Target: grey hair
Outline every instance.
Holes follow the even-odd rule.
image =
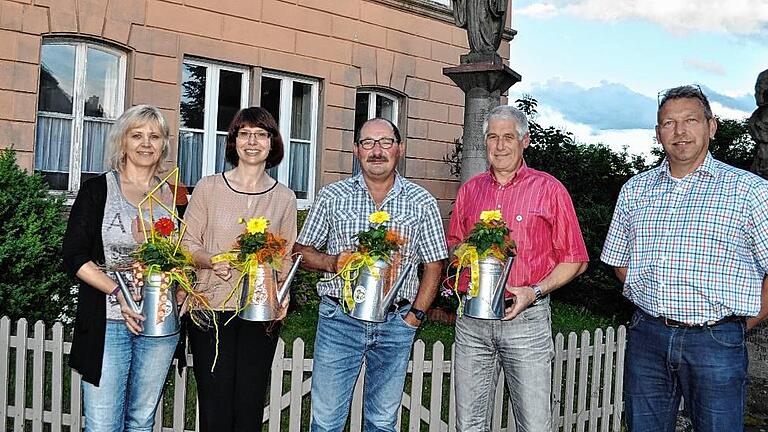
[[[136,128],[148,123],[152,123],[158,126],[161,132],[163,141],[162,153],[155,169],[158,170],[168,153],[170,132],[169,127],[165,118],[158,108],[153,106],[144,104],[135,106],[125,111],[115,122],[110,129],[107,139],[106,146],[108,150],[106,160],[111,169],[121,172],[125,164],[126,142],[126,137],[130,129]]]
[[[486,116],[483,125],[483,136],[487,135],[488,125],[491,120],[511,120],[515,122],[519,137],[522,137],[529,132],[529,125],[528,120],[524,113],[518,109],[510,105],[499,105],[491,110]]]
[[[659,101],[659,105],[657,113],[657,121],[662,108],[667,101],[677,99],[696,99],[702,104],[706,120],[711,120],[714,116],[707,97],[704,94],[700,87],[693,85],[685,85],[671,88],[663,92]]]

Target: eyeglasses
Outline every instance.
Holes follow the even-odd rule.
[[[366,150],[370,150],[374,148],[377,143],[378,143],[381,149],[384,150],[388,149],[393,146],[396,141],[394,138],[388,137],[377,139],[363,139],[358,141],[359,146]]]
[[[253,138],[257,141],[263,142],[268,140],[271,136],[270,132],[264,131],[251,132],[240,130],[237,134],[237,139],[243,141],[247,141]]]
[[[658,108],[670,97],[694,97],[699,98],[703,102],[706,98],[699,84],[690,84],[661,90],[657,95]]]

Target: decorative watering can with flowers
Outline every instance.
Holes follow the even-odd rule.
[[[284,301],[288,294],[290,285],[303,257],[298,254],[282,286],[278,286],[278,271],[283,263],[283,258],[286,254],[286,240],[269,230],[270,221],[263,217],[255,217],[249,219],[239,218],[238,223],[245,225],[245,230],[237,239],[235,249],[216,255],[211,259],[212,263],[228,262],[242,273],[229,296],[235,296],[240,290],[236,315],[240,318],[248,321],[265,322],[280,319],[284,314]]]
[[[277,270],[266,264],[260,264],[254,269],[253,286],[250,286],[251,277],[243,277],[238,316],[242,319],[250,321],[262,322],[273,321],[280,318],[285,308],[283,305],[293,279],[303,257],[299,254],[296,259],[281,287],[278,287]]]
[[[350,316],[359,320],[371,322],[385,322],[400,289],[411,273],[411,265],[404,266],[397,279],[393,280],[393,273],[400,265],[399,249],[406,241],[394,230],[383,225],[391,219],[386,211],[377,211],[369,215],[370,228],[355,235],[359,243],[358,249],[353,252],[336,276],[344,280],[341,305],[344,311]]]
[[[505,306],[504,301],[506,289],[506,283],[509,277],[514,258],[515,244],[509,237],[509,230],[505,223],[499,210],[481,211],[479,220],[473,227],[465,241],[458,246],[454,252],[457,258],[454,263],[457,268],[456,278],[454,288],[460,297],[459,308],[459,315],[465,314],[470,317],[482,319],[496,320],[504,318],[505,312]],[[469,269],[469,281],[465,294],[459,294],[460,275],[463,268]]]
[[[168,336],[178,333],[180,329],[179,322],[179,310],[176,298],[177,283],[171,280],[167,272],[151,272],[147,274],[140,272],[134,272],[134,283],[141,288],[142,300],[138,303],[134,300],[131,292],[121,272],[115,272],[116,279],[128,306],[135,312],[142,315],[146,318],[142,323],[143,328],[140,334],[144,336],[157,337]]]

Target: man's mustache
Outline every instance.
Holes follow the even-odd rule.
[[[389,160],[387,157],[383,156],[370,156],[365,160],[368,162],[388,162]]]

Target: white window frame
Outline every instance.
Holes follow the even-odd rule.
[[[72,120],[70,148],[70,154],[67,192],[75,192],[79,189],[81,180],[82,138],[84,120],[108,123],[112,123],[122,114],[125,104],[126,73],[127,67],[127,55],[123,52],[105,45],[92,42],[73,39],[48,39],[43,41],[42,45],[67,45],[75,47],[75,55],[72,110],[73,115],[42,111],[36,111],[36,119],[40,116]],[[118,56],[118,83],[115,118],[109,119],[85,116],[84,111],[85,92],[87,59],[87,52],[88,46]]]
[[[297,208],[302,209],[309,208],[314,200],[315,192],[315,180],[317,173],[317,137],[318,131],[319,81],[315,79],[295,77],[290,75],[264,71],[261,75],[265,77],[280,80],[280,122],[279,127],[284,146],[284,155],[281,163],[277,166],[278,174],[278,181],[286,185],[290,184],[291,141],[300,141],[307,142],[310,148],[309,161],[310,172],[308,176],[307,187],[307,198],[297,199]],[[293,83],[307,84],[311,86],[311,117],[310,140],[291,139],[292,101]]]
[[[219,80],[220,70],[242,73],[240,109],[248,107],[250,93],[250,71],[248,67],[226,64],[213,61],[190,58],[184,58],[182,68],[185,64],[206,67],[206,82],[203,129],[198,129],[179,126],[179,138],[183,132],[203,133],[203,153],[201,171],[201,178],[215,173],[216,163],[216,154],[217,136],[222,135],[227,135],[227,131],[221,132],[217,131]],[[177,148],[177,160],[181,150]],[[180,142],[177,138],[177,146],[180,146]]]

